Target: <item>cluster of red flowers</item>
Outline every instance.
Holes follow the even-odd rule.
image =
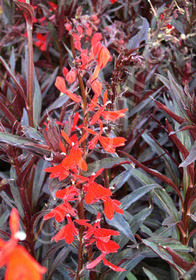
[[[70,184],[57,191],[55,195],[58,200],[62,200],[62,203],[48,213],[43,219],[47,220],[54,217],[57,224],[65,220],[66,223],[57,233],[53,238],[56,242],[62,239],[69,244],[78,238],[80,225],[84,228],[83,235],[83,239],[86,247],[94,245],[102,252],[98,257],[86,264],[86,269],[93,269],[101,260],[107,266],[116,271],[125,271],[121,268],[112,264],[105,258],[107,254],[117,252],[119,245],[110,238],[112,237],[121,234],[117,231],[101,228],[101,213],[97,213],[97,219],[93,225],[88,220],[82,219],[78,219],[79,215],[77,208],[78,203],[82,201],[86,204],[98,203],[103,204],[105,217],[111,220],[116,212],[123,215],[123,211],[120,207],[121,203],[117,200],[112,198],[112,190],[99,183],[95,182],[96,178],[102,174],[104,168],[100,168],[97,172],[85,177],[84,173],[88,171],[88,154],[92,152],[95,148],[104,153],[116,153],[116,148],[124,145],[126,139],[122,137],[111,137],[104,132],[108,126],[108,122],[113,122],[124,116],[127,109],[112,111],[107,109],[109,102],[107,101],[108,97],[107,90],[104,90],[104,85],[99,76],[100,72],[112,58],[108,49],[101,41],[102,37],[101,33],[94,33],[93,28],[87,20],[81,17],[80,22],[69,22],[65,24],[67,30],[73,38],[75,60],[70,70],[64,67],[63,72],[63,77],[57,77],[55,84],[59,91],[67,95],[73,102],[77,103],[77,108],[83,108],[83,114],[82,118],[86,118],[86,122],[80,123],[80,116],[78,111],[73,115],[73,119],[70,125],[67,134],[63,129],[61,132],[62,141],[60,141],[61,152],[64,156],[61,162],[45,169],[45,171],[50,173],[50,178],[57,178],[61,181],[70,178]],[[84,96],[76,93],[80,80],[85,75],[89,77],[85,89],[85,97],[87,101],[86,106],[84,103]],[[96,16],[90,17],[94,22],[98,20]],[[89,93],[92,89],[93,97],[90,97]],[[85,48],[81,48],[84,44]]]

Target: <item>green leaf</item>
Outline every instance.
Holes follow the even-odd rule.
[[[127,272],[129,272],[137,266],[145,257],[142,253],[138,251],[138,254],[131,257],[133,258],[126,261],[122,264],[121,265],[122,269],[123,268],[127,270],[124,272],[115,273],[115,275],[111,278],[114,280],[124,280],[127,274]],[[111,279],[110,277],[109,279]]]
[[[92,174],[93,172],[97,172],[101,167],[108,169],[113,167],[113,166],[122,164],[123,162],[127,162],[127,158],[113,157],[108,157],[103,159],[95,161],[95,162],[88,164],[88,171],[83,173],[85,175],[83,176],[88,176]]]
[[[109,187],[112,191],[114,188],[114,192],[121,188],[128,180],[132,174],[133,168],[134,167],[130,165],[128,169],[124,171],[119,174],[110,182],[110,187]]]
[[[130,117],[134,116],[137,112],[139,114],[140,111],[145,108],[146,110],[146,107],[154,104],[153,98],[155,98],[161,90],[163,88],[159,88],[158,90],[154,92],[151,96],[142,101],[130,111],[129,116]]]
[[[42,106],[42,96],[40,86],[38,82],[36,73],[34,68],[33,79],[34,88],[33,93],[33,114],[34,124],[36,128],[38,124],[39,123],[41,110]]]
[[[0,143],[3,143],[8,144],[12,146],[24,149],[30,152],[39,156],[47,156],[49,157],[51,153],[47,145],[41,144],[35,141],[32,141],[32,139],[26,138],[19,136],[14,135],[7,133],[0,132]]]
[[[144,267],[143,268],[144,273],[148,276],[149,280],[158,280],[158,278],[149,270]]]
[[[41,122],[42,121],[47,118],[48,114],[49,114],[56,109],[57,109],[63,106],[69,99],[70,98],[66,95],[64,94],[62,95],[55,100],[44,112],[42,116]]]
[[[59,263],[61,263],[65,258],[66,260],[66,258],[70,252],[70,250],[69,246],[65,246],[64,244],[64,248],[58,252],[58,253],[51,265],[49,271],[49,275],[47,277],[48,280],[52,278],[51,277]]]
[[[108,220],[106,217],[107,224],[108,224],[118,229],[118,231],[122,233],[132,241],[136,244],[137,244],[137,242],[130,228],[129,224],[122,215],[121,215],[117,213],[116,212],[112,220]]]
[[[157,184],[153,184],[149,185],[143,186],[135,190],[131,193],[120,200],[122,204],[121,205],[122,209],[126,210],[129,207],[135,202],[137,201],[147,193],[157,188],[161,188],[161,186]]]
[[[32,192],[32,208],[33,210],[36,206],[38,201],[41,196],[42,192],[41,192],[43,185],[46,174],[44,171],[44,170],[48,165],[49,164],[48,162],[43,160],[44,159],[40,159],[37,164],[36,166],[34,178]]]
[[[54,24],[53,26],[52,22],[48,21],[48,29],[50,34],[54,41],[56,47],[58,51],[60,50],[58,38],[58,35],[56,31],[56,28],[54,28]]]
[[[13,80],[18,90],[18,94],[19,92],[21,96],[24,100],[27,105],[27,99],[23,89],[13,73],[10,68],[6,62],[3,58],[4,57],[0,56],[0,62],[2,63],[6,70],[9,74]]]
[[[13,167],[14,166],[11,166],[10,175],[10,188],[15,205],[18,211],[21,218],[23,219],[25,215],[24,210],[22,205],[24,204],[22,202],[20,189],[16,184],[16,179],[17,179],[15,171]]]
[[[177,222],[180,220],[179,216],[178,211],[175,206],[173,201],[167,192],[162,188],[158,188],[160,189],[154,189],[154,197],[158,203],[159,207],[163,208],[167,213],[169,216],[173,217],[174,221]]]
[[[59,68],[59,67],[60,66],[56,67],[52,73],[53,74],[50,74],[46,80],[42,83],[41,88],[42,90],[43,88],[43,92],[42,94],[43,98],[45,97],[48,92],[48,91],[55,82],[55,80],[57,76]]]
[[[148,176],[143,172],[138,169],[135,168],[132,172],[132,174],[136,179],[140,179],[138,180],[145,185],[156,184],[156,181],[151,178]]]
[[[193,146],[192,146],[188,156],[186,158],[179,166],[180,167],[185,167],[191,164],[192,163],[196,160],[196,141]]]
[[[163,160],[165,164],[165,170],[167,177],[171,178],[175,184],[179,183],[178,181],[179,176],[179,172],[177,167],[174,163],[169,156],[170,155],[167,155],[162,147],[162,143],[161,142],[159,146],[156,142],[155,142],[153,138],[150,137],[147,133],[143,133],[142,136],[142,137],[145,141],[151,147],[152,151],[153,151],[159,155],[160,155]]]
[[[143,224],[147,217],[148,217],[151,215],[153,208],[151,206],[147,208],[145,208],[135,215],[133,217],[130,223],[129,222],[130,226],[130,227],[133,233],[136,233],[138,230]]]
[[[1,214],[0,219],[0,228],[2,229],[5,223],[9,218],[10,214],[10,212],[7,208],[3,214]]]
[[[183,274],[185,271],[177,265],[176,264],[173,260],[172,256],[164,249],[161,243],[159,244],[155,244],[157,243],[153,242],[153,239],[142,239],[142,241],[147,247],[151,248],[153,252],[154,252],[161,258],[167,262],[171,265],[181,274]]]
[[[127,280],[137,280],[137,279],[133,273],[129,272],[126,276]]]

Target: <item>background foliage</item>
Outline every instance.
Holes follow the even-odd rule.
[[[86,18],[103,37],[102,42],[109,50],[113,58],[100,74],[107,90],[111,109],[128,108],[125,118],[116,121],[111,129],[115,135],[127,138],[125,146],[118,148],[116,153],[102,159],[97,151],[89,160],[88,173],[96,172],[104,166],[110,189],[114,189],[113,197],[121,202],[124,215],[115,214],[112,220],[105,219],[105,226],[118,230],[121,234],[113,238],[120,246],[120,251],[110,257],[109,261],[119,264],[126,272],[114,272],[100,263],[96,268],[96,279],[134,280],[144,279],[159,280],[194,279],[196,275],[195,256],[196,194],[195,190],[196,174],[196,101],[195,97],[196,79],[196,27],[195,22],[196,6],[194,1],[160,1],[156,0],[122,1],[90,1],[86,0],[76,1],[32,1],[35,15],[33,26],[33,55],[34,59],[33,80],[33,128],[30,124],[27,93],[28,87],[28,53],[25,16],[13,1],[3,0],[0,10],[0,157],[1,164],[0,179],[1,188],[0,193],[1,200],[0,209],[0,234],[2,239],[7,239],[9,235],[8,222],[11,208],[17,207],[21,221],[20,227],[27,233],[27,239],[22,243],[27,249],[47,270],[44,279],[71,279],[77,267],[77,244],[69,245],[62,240],[57,243],[50,241],[58,226],[53,222],[43,222],[43,216],[55,205],[54,192],[62,186],[58,179],[50,180],[44,169],[50,166],[51,150],[59,156],[58,144],[59,140],[60,123],[70,123],[77,108],[70,104],[66,95],[61,95],[55,86],[56,76],[62,76],[63,67],[72,68],[73,58],[69,34],[65,27],[65,22],[82,23]],[[85,269],[80,279],[90,279],[89,273]],[[96,215],[97,209],[89,206],[88,211]],[[5,269],[0,272],[2,280]],[[85,83],[88,77],[83,77]],[[131,161],[132,165],[125,163]]]

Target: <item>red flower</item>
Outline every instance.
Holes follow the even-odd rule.
[[[78,166],[81,170],[86,171],[87,171],[87,164],[83,158],[82,159],[83,152],[81,148],[80,148],[76,145],[74,145],[71,149],[69,155],[67,156],[63,159],[62,164],[63,168],[72,170],[74,174],[75,173],[78,173]]]
[[[126,270],[109,262],[106,258],[103,258],[103,263],[107,266],[111,268],[113,270],[117,272],[121,272],[126,271]]]
[[[104,264],[109,267],[113,270],[117,272],[121,272],[126,271],[126,270],[109,262],[105,257],[106,255],[106,253],[103,253],[93,261],[92,262],[87,264],[87,269],[92,269],[102,261],[103,261]]]
[[[65,27],[67,31],[71,31],[72,29],[72,25],[70,23],[66,23],[65,26]]]
[[[87,190],[85,197],[85,202],[88,204],[94,203],[94,202],[104,198],[112,195],[112,192],[108,189],[95,182],[88,184],[85,185],[84,190]]]
[[[124,213],[123,209],[119,208],[119,207],[121,204],[121,202],[117,200],[111,199],[110,197],[106,197],[102,199],[104,202],[104,212],[107,218],[110,220],[113,218],[114,214],[114,212],[116,212],[120,214],[123,214]]]
[[[62,199],[66,202],[67,201],[73,201],[78,199],[79,193],[78,189],[74,186],[70,186],[64,189],[58,190],[55,194],[56,198],[58,198]]]
[[[172,25],[168,24],[166,25],[167,29],[172,29]]]
[[[100,118],[102,116],[105,120],[112,121],[117,121],[115,120],[125,116],[125,114],[124,114],[127,110],[127,108],[121,110],[113,111],[104,111],[107,105],[107,89],[104,93],[103,97],[103,101],[104,105],[102,107],[97,104],[95,104],[101,108],[93,115],[93,117],[90,122],[91,125],[95,124]]]
[[[66,206],[63,202],[63,204],[61,204],[50,211],[50,213],[49,213],[44,216],[44,220],[47,220],[54,217],[57,223],[58,222],[62,222],[65,218],[65,212]]]
[[[71,217],[70,217],[67,215],[68,224],[66,225],[61,229],[60,230],[52,239],[53,241],[53,238],[56,242],[62,239],[64,239],[66,243],[71,244],[74,240],[74,236],[75,238],[76,234],[77,236],[79,231],[78,230],[75,226],[73,221],[72,221]]]
[[[86,193],[85,198],[85,202],[88,204],[90,204],[94,202],[104,198],[112,195],[112,191],[95,182],[94,181],[102,172],[104,168],[102,168],[95,173],[95,174],[90,176],[90,178],[84,177],[80,175],[76,175],[75,173],[74,177],[80,179],[78,182],[78,184],[85,183],[83,186],[83,192]]]
[[[94,93],[93,99],[91,101],[89,105],[89,110],[92,111],[97,104],[97,101],[99,97],[100,96],[102,91],[102,87],[103,87],[101,82],[100,81],[96,79],[97,80],[92,81],[91,83],[91,87]]]
[[[66,75],[66,78],[67,82],[71,84],[72,83],[76,80],[77,74],[77,69],[76,68],[72,68]]]
[[[81,102],[81,98],[82,97],[78,96],[67,89],[66,86],[65,81],[63,77],[58,76],[56,79],[55,85],[58,89],[60,91],[67,95],[68,95],[69,98],[73,100],[73,101],[77,103],[80,102]]]
[[[64,66],[62,71],[65,78],[66,76],[69,71],[66,67],[65,68]]]
[[[113,4],[119,0],[111,0],[109,1]]]
[[[69,176],[69,169],[64,168],[64,167],[61,162],[60,164],[55,166],[49,167],[44,169],[45,172],[47,172],[51,173],[49,177],[49,178],[53,179],[51,178],[58,178],[60,181],[63,180]]]
[[[73,145],[70,150],[69,154],[64,158],[60,164],[55,166],[44,169],[45,172],[50,172],[50,178],[54,178],[58,177],[60,181],[64,179],[69,175],[69,171],[71,171],[74,173],[78,173],[78,166],[82,171],[87,171],[87,164],[83,158],[82,157],[83,153],[82,149],[77,146],[85,139],[86,139],[87,135],[87,133],[85,133],[77,143],[73,143]],[[64,131],[61,131],[63,137],[70,146],[72,145],[72,141],[70,139]]]
[[[41,51],[46,51],[47,42],[47,38],[48,34],[44,35],[40,33],[38,33],[36,34],[37,42],[36,40],[35,45],[39,48],[40,48]]]
[[[109,60],[110,61],[112,58],[108,49],[104,46],[101,46],[103,47],[99,50],[98,57],[98,65],[100,68],[101,69],[105,67]]]
[[[44,220],[47,220],[54,217],[56,221],[57,222],[59,223],[63,221],[64,220],[66,215],[68,214],[72,216],[76,216],[77,210],[72,207],[68,201],[65,201],[65,202],[59,205],[50,211],[50,213],[49,213],[44,216]]]
[[[115,253],[119,249],[119,245],[115,242],[111,240],[110,241],[111,236],[116,236],[121,234],[119,232],[114,230],[106,229],[100,227],[100,220],[101,216],[98,212],[97,217],[97,218],[94,224],[92,225],[91,225],[85,221],[77,221],[78,223],[87,227],[87,231],[85,235],[84,234],[84,239],[87,243],[87,244],[91,245],[95,243],[97,247],[102,253],[102,254],[90,263],[87,264],[87,269],[92,269],[102,261],[104,262],[104,264],[108,266],[115,271],[125,271],[124,269],[114,265],[106,260],[105,257],[108,253]]]
[[[19,232],[19,216],[17,210],[13,209],[11,213],[9,221],[11,232],[11,239],[6,242],[0,238],[0,267],[6,265],[7,269],[5,275],[5,280],[13,280],[13,279],[17,280],[21,279],[26,280],[41,280],[43,275],[47,270],[39,264],[26,250],[23,246],[17,245]]]
[[[102,38],[102,34],[100,33],[95,33],[92,38],[91,41],[91,46],[95,46],[99,41],[100,43],[100,41]]]
[[[92,134],[96,135],[88,144],[89,149],[94,149],[94,148],[98,141],[100,142],[105,151],[111,153],[115,153],[116,151],[116,147],[123,146],[124,146],[126,139],[122,137],[115,137],[111,138],[103,136],[101,136],[101,135],[103,131],[103,125],[101,121],[99,119],[100,130],[99,134],[90,129],[86,128],[87,132],[91,133]]]

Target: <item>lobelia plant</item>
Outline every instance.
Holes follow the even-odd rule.
[[[107,219],[111,220],[115,212],[123,215],[123,210],[119,207],[121,203],[117,200],[112,198],[112,192],[107,186],[107,174],[101,179],[99,184],[94,180],[104,172],[104,168],[97,166],[97,172],[88,175],[88,162],[93,155],[93,152],[104,154],[108,157],[107,153],[115,153],[118,147],[124,146],[126,139],[122,137],[117,137],[109,136],[115,133],[110,128],[110,122],[114,122],[123,116],[127,109],[113,111],[107,110],[108,103],[107,98],[108,95],[103,83],[99,77],[99,73],[112,58],[106,46],[101,43],[102,35],[93,31],[85,17],[80,16],[81,23],[78,21],[65,23],[66,28],[69,32],[71,37],[71,46],[74,62],[71,69],[63,68],[63,73],[66,79],[58,76],[55,84],[58,89],[69,97],[77,105],[77,109],[69,120],[68,126],[64,125],[67,131],[61,130],[62,141],[58,142],[64,158],[59,164],[46,168],[45,171],[51,173],[50,178],[57,178],[61,181],[67,178],[69,179],[61,190],[56,191],[55,195],[56,199],[60,199],[64,202],[54,208],[50,213],[44,216],[45,220],[54,217],[57,223],[67,220],[67,224],[61,228],[53,238],[56,241],[63,239],[69,244],[78,238],[78,266],[75,279],[80,279],[85,269],[92,269],[101,261],[115,271],[124,271],[124,269],[111,263],[106,259],[106,255],[116,252],[120,248],[118,244],[111,240],[111,236],[115,236],[121,234],[117,231],[101,227],[101,214],[102,204],[104,204],[104,214]],[[91,205],[92,209],[94,204],[98,210],[96,221],[91,225],[92,213],[88,213],[86,206]],[[101,254],[93,260],[93,252],[92,248],[95,244]],[[85,248],[88,262],[84,265],[84,246]],[[68,84],[71,84],[72,91],[66,87],[65,79]],[[81,94],[75,94],[78,86]],[[92,91],[93,97],[89,98],[90,91]],[[87,80],[85,86],[84,81],[85,75]]]
[[[36,153],[42,150],[45,162],[52,162],[54,165],[43,170],[50,173],[50,178],[56,181],[57,177],[59,181],[53,192],[53,199],[58,200],[58,205],[43,217],[45,221],[54,217],[56,223],[66,222],[65,226],[56,225],[56,228],[60,228],[53,238],[56,242],[63,239],[68,244],[76,242],[78,249],[78,260],[77,271],[73,273],[75,279],[80,279],[87,270],[93,270],[101,261],[114,271],[125,271],[122,267],[112,264],[108,259],[108,254],[117,252],[120,247],[111,237],[120,235],[119,231],[103,227],[104,219],[112,220],[115,213],[124,214],[120,207],[121,203],[116,199],[112,198],[112,192],[109,188],[108,181],[109,173],[108,168],[103,167],[104,163],[107,167],[107,159],[111,160],[111,164],[121,164],[122,160],[117,156],[117,148],[124,146],[126,138],[116,136],[113,128],[120,118],[124,117],[127,108],[119,110],[109,110],[110,103],[105,85],[99,76],[100,72],[112,58],[108,49],[101,41],[102,37],[101,33],[95,32],[95,24],[99,22],[96,15],[89,17],[78,14],[80,19],[67,22],[65,26],[70,35],[71,48],[73,59],[70,70],[63,68],[63,77],[57,76],[55,84],[56,88],[63,94],[67,96],[67,106],[74,112],[67,118],[65,114],[66,106],[58,121],[53,121],[49,117],[46,125],[46,129],[42,131],[46,144],[39,144],[22,137],[4,133],[2,135],[10,150],[13,150],[11,146],[15,142],[14,146],[22,148],[27,145],[27,151],[36,151],[27,163],[28,167],[23,167],[25,174],[20,174],[21,170],[17,155],[18,151],[14,148],[15,155],[14,162],[19,190],[23,205],[22,213],[28,215],[22,219],[27,232],[31,253],[34,254],[34,244],[32,232],[29,225],[37,218],[32,215],[32,205],[31,195],[35,192],[32,188],[32,181],[35,173],[31,169],[33,164],[38,163]],[[33,68],[32,35],[33,9],[30,4],[15,2],[25,12],[27,24],[28,54],[28,101],[25,96],[29,124],[38,136],[34,128],[35,125],[35,104],[33,98]],[[103,164],[94,164],[93,159],[95,155],[104,156]],[[96,271],[89,274],[90,279],[96,279]],[[96,172],[89,171],[89,166],[93,164]],[[19,135],[23,132],[23,128],[19,126]],[[2,59],[4,66],[8,68],[6,62]],[[31,174],[31,179],[26,178],[27,174]],[[21,166],[26,166],[25,162],[21,162]],[[116,154],[113,159],[109,154]],[[7,151],[12,158],[11,151]],[[93,223],[93,216],[97,217]],[[4,136],[10,138],[5,140]],[[100,254],[95,253],[100,250]],[[61,126],[60,130],[57,125]],[[88,23],[93,21],[93,24]]]

